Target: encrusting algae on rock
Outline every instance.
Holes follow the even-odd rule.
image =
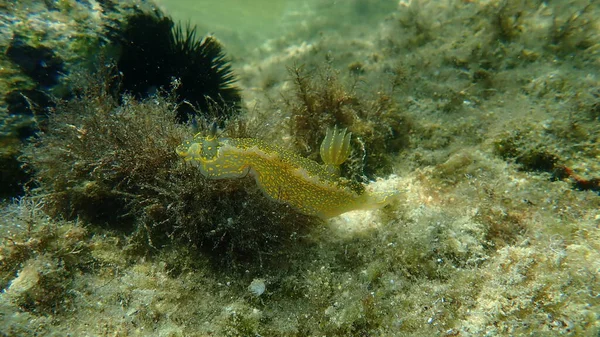
[[[350,143],[351,133],[346,133],[346,130],[328,129],[320,149],[323,165],[277,146],[252,138],[217,138],[215,126],[207,136],[196,135],[192,141],[187,141],[177,147],[176,152],[187,161],[197,166],[205,177],[213,179],[222,179],[241,178],[249,175],[253,176],[262,192],[272,200],[285,203],[308,215],[315,215],[325,219],[353,210],[378,208],[387,205],[397,193],[393,192],[385,193],[367,191],[361,184],[358,188],[352,188],[350,183],[339,176],[339,167],[347,158],[351,152]]]

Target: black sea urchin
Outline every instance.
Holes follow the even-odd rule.
[[[188,25],[185,29],[179,24],[175,25],[171,18],[157,13],[138,13],[129,17],[123,30],[112,30],[112,39],[116,38],[121,46],[121,52],[116,66],[122,75],[121,89],[133,94],[139,98],[147,97],[161,87],[168,88],[174,79],[180,81],[176,91],[179,100],[189,102],[194,108],[187,104],[181,104],[176,118],[182,122],[188,121],[196,114],[195,109],[205,114],[217,112],[217,119],[226,119],[237,112],[241,98],[238,88],[232,85],[235,79],[229,63],[226,59],[220,43],[214,38],[209,36],[202,39],[197,39],[196,28]]]

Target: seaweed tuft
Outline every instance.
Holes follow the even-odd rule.
[[[320,141],[324,138],[326,128],[336,126],[346,128],[353,133],[353,145],[354,153],[346,164],[342,165],[343,174],[357,179],[372,178],[392,173],[392,156],[409,146],[409,135],[414,126],[409,117],[401,112],[392,96],[394,84],[392,78],[390,82],[391,90],[382,89],[375,93],[359,88],[360,77],[353,77],[350,85],[339,79],[339,73],[328,65],[309,71],[303,66],[293,66],[288,69],[293,85],[289,91],[283,93],[286,110],[291,111],[291,133],[296,150],[305,156],[316,159],[318,155]]]
[[[109,70],[103,74],[85,78],[82,93],[73,100],[58,102],[55,113],[49,116],[49,126],[24,152],[22,159],[33,174],[38,185],[34,192],[43,196],[46,211],[54,218],[78,219],[99,228],[115,230],[129,237],[145,255],[173,243],[184,244],[214,257],[213,261],[233,267],[245,264],[247,268],[266,261],[284,251],[281,247],[295,242],[318,223],[318,219],[301,215],[290,208],[271,201],[262,195],[250,178],[226,181],[214,181],[205,179],[198,169],[181,161],[175,151],[176,146],[193,134],[189,126],[175,123],[174,119],[178,106],[173,91],[140,101],[125,95],[122,101],[111,95]]]

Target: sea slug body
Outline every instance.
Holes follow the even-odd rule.
[[[371,209],[386,205],[396,193],[371,193],[363,190],[350,189],[339,176],[339,165],[344,162],[350,153],[350,141],[351,133],[346,134],[346,130],[329,129],[320,149],[321,157],[325,164],[323,165],[277,146],[252,138],[216,138],[216,130],[211,131],[208,136],[196,135],[193,140],[185,142],[176,148],[176,152],[187,161],[197,166],[205,177],[215,179],[224,179],[241,178],[249,175],[254,177],[257,184],[264,194],[272,200],[285,203],[308,215],[315,215],[325,219],[356,209]]]

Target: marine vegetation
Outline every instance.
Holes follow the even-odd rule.
[[[30,185],[32,195],[0,211],[0,336],[37,336],[278,336],[598,336],[600,331],[600,197],[594,189],[600,159],[600,90],[598,54],[600,43],[599,8],[575,0],[561,3],[511,0],[495,2],[406,0],[378,24],[367,26],[358,14],[330,23],[357,26],[355,35],[347,29],[325,30],[305,18],[328,20],[341,17],[336,5],[302,17],[317,35],[293,28],[266,52],[246,55],[239,70],[244,83],[245,106],[257,105],[194,141],[207,157],[191,165],[174,150],[193,135],[189,126],[173,122],[182,102],[176,91],[165,88],[144,97],[126,94],[118,97],[107,86],[111,78],[92,79],[73,100],[56,103],[55,111],[22,159],[39,185]],[[283,165],[280,154],[294,156],[288,150],[310,159],[325,171],[333,185],[360,195],[359,185],[344,185],[353,159],[366,177],[397,174],[384,182],[402,188],[402,201],[377,212],[357,212],[332,218],[325,224],[316,216],[303,215],[292,203],[272,201],[255,175],[271,171],[257,170],[240,179],[210,179],[201,171],[205,159],[224,154],[203,169],[243,168],[244,162]],[[338,160],[328,169],[318,156],[336,147],[340,160],[346,157],[345,143],[354,149],[336,174]],[[267,74],[276,74],[267,98],[282,97],[269,102],[261,101],[260,83],[267,83]],[[322,71],[323,53],[337,52],[329,71]],[[377,0],[352,0],[345,4],[377,6]],[[292,70],[289,82],[283,69],[295,63],[306,67]],[[326,129],[334,124],[347,131],[343,137]],[[214,122],[202,115],[197,120],[202,124]],[[266,148],[273,143],[283,149]]]
[[[161,92],[157,96],[139,101],[127,95],[122,101],[113,95],[109,85],[113,70],[109,68],[102,74],[81,78],[82,95],[71,100],[58,102],[56,110],[49,118],[49,127],[26,149],[21,159],[34,177],[33,192],[42,196],[45,210],[54,218],[75,219],[104,229],[108,228],[130,236],[138,248],[148,253],[177,241],[193,247],[193,251],[202,251],[215,256],[214,262],[226,261],[226,265],[238,265],[247,259],[264,254],[275,256],[280,252],[280,245],[298,241],[298,235],[319,221],[314,217],[307,217],[286,205],[275,203],[264,197],[251,180],[208,180],[194,167],[184,164],[174,150],[188,135],[189,127],[174,122],[178,107],[174,92]]]
[[[253,176],[261,191],[270,199],[283,202],[292,206],[307,215],[316,215],[324,219],[332,217],[351,210],[375,208],[387,204],[394,193],[384,193],[378,194],[366,191],[362,185],[355,185],[353,190],[352,183],[339,177],[339,167],[348,157],[351,151],[350,145],[351,133],[346,133],[346,130],[328,129],[327,134],[320,147],[320,152],[324,165],[260,140],[251,138],[217,138],[215,126],[208,136],[196,135],[193,141],[187,141],[177,148],[177,153],[187,161],[197,165],[204,177],[217,179],[240,178],[249,175]]]
[[[393,173],[391,155],[406,150],[410,146],[409,136],[415,127],[409,117],[401,109],[393,97],[397,79],[392,77],[374,84],[368,89],[359,87],[359,82],[364,81],[357,76],[343,78],[327,59],[325,65],[321,62],[314,66],[304,65],[295,65],[288,68],[290,86],[281,92],[283,100],[280,104],[290,113],[288,125],[295,150],[312,159],[316,159],[319,151],[319,144],[325,133],[322,125],[338,125],[346,128],[356,136],[352,141],[356,150],[356,156],[351,157],[342,167],[342,171],[356,179],[373,179]]]

